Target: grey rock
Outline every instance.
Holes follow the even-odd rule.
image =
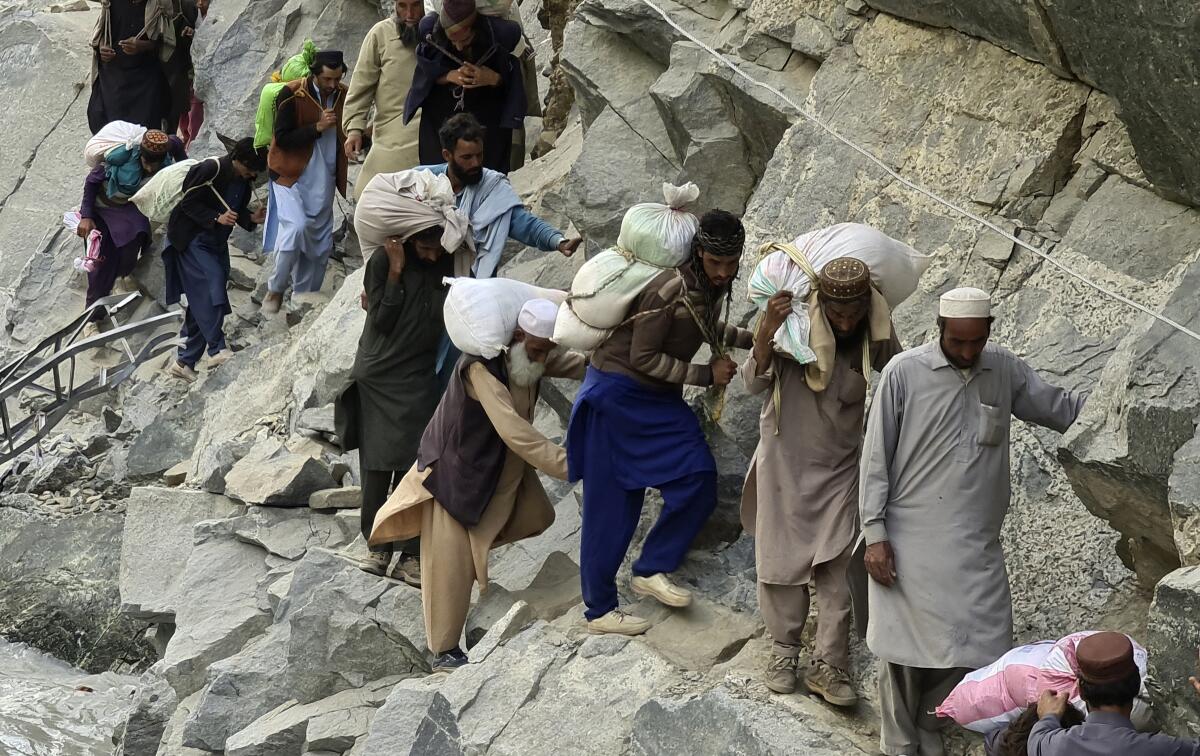
[[[1174,458],[1172,472],[1168,482],[1168,499],[1171,511],[1175,544],[1183,565],[1200,565],[1200,430],[1198,435],[1179,449]]]
[[[199,750],[184,746],[182,742],[182,724],[192,712],[199,698],[199,692],[182,699],[166,725],[158,751],[156,756],[210,756],[211,752]]]
[[[460,756],[463,752],[460,743],[461,737],[455,717],[446,698],[426,681],[410,680],[397,685],[376,715],[361,751],[362,756]]]
[[[769,703],[764,704],[731,695],[725,688],[717,688],[698,696],[652,698],[639,708],[634,719],[629,753],[641,756],[672,756],[699,753],[736,753],[748,756],[767,756],[780,753],[801,753],[813,756],[845,756],[868,753],[840,734],[779,709]]]
[[[69,447],[61,447],[53,453],[43,455],[41,462],[32,461],[26,471],[15,482],[15,487],[30,493],[55,492],[64,490],[87,476],[90,466],[90,460],[81,452]]]
[[[362,492],[359,486],[344,486],[340,488],[326,489],[314,492],[309,499],[308,505],[311,509],[318,510],[341,509],[355,509],[361,507]]]
[[[174,487],[182,485],[187,480],[187,476],[191,466],[189,462],[185,461],[177,464],[163,473],[163,482],[168,486]]]
[[[579,543],[581,524],[581,507],[579,493],[572,491],[562,498],[555,507],[555,521],[551,527],[536,537],[501,546],[492,552],[489,568],[489,580],[508,593],[527,589],[552,553],[563,553],[576,563],[579,558]]]
[[[1156,717],[1168,732],[1180,737],[1194,738],[1200,735],[1200,710],[1195,693],[1187,679],[1188,674],[1195,671],[1196,650],[1200,645],[1200,567],[1194,566],[1177,570],[1164,577],[1156,587],[1147,622],[1147,648],[1149,652],[1149,675],[1157,684],[1150,686]]]
[[[166,650],[163,673],[181,698],[190,696],[203,686],[210,665],[237,653],[271,624],[269,612],[258,604],[260,583],[267,577],[266,551],[236,539],[230,520],[200,523],[196,526],[194,544],[178,588],[179,594],[189,599],[176,608],[176,631]]]
[[[194,526],[201,521],[226,518],[243,513],[245,508],[224,497],[201,492],[148,487],[133,488],[127,502],[121,546],[120,581],[122,609],[134,618],[157,622],[173,622],[180,600],[179,585],[192,550]]]
[[[518,601],[507,591],[499,586],[489,582],[485,590],[480,590],[478,598],[470,608],[464,630],[465,640],[465,649],[469,650],[475,647],[488,631],[507,614]]]
[[[485,659],[498,647],[518,634],[534,621],[534,612],[527,603],[518,600],[512,603],[504,614],[487,627],[484,634],[476,643],[472,644],[469,650],[470,662],[475,663],[480,662]]]
[[[289,452],[276,439],[269,439],[254,446],[248,454],[236,463],[225,477],[225,494],[233,498],[251,504],[274,506],[307,506],[309,498],[315,491],[337,487],[337,483],[321,460],[302,454]]]
[[[324,406],[305,409],[300,412],[296,424],[297,430],[309,431],[320,434],[331,435],[335,434],[334,417],[334,406],[330,404]]]
[[[178,705],[178,697],[167,681],[152,669],[142,674],[138,681],[137,692],[120,740],[117,745],[116,756],[155,756],[169,721]]]
[[[229,524],[238,539],[261,546],[269,553],[291,560],[300,559],[311,548],[318,546],[333,549],[349,544],[358,534],[357,523],[330,513],[322,513],[307,509],[287,509],[267,507],[251,507],[245,515],[232,520]]]

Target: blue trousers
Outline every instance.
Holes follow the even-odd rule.
[[[301,252],[276,250],[275,255],[275,267],[268,281],[268,289],[271,293],[282,294],[291,282],[293,294],[317,292],[321,290],[332,250],[332,246],[318,258],[311,258]]]
[[[586,605],[585,618],[591,621],[619,607],[616,577],[638,525],[644,502],[645,489],[626,490],[617,484],[611,470],[610,454],[601,452],[590,456],[585,462],[581,541],[581,578],[583,599]],[[664,506],[655,524],[645,539],[640,556],[633,566],[633,574],[642,577],[675,571],[682,563],[693,540],[717,506],[717,473],[704,471],[689,474],[658,487],[664,499]]]
[[[164,250],[164,263],[167,273],[168,301],[178,301],[178,292],[186,293],[187,299],[184,322],[180,335],[186,342],[177,355],[178,361],[193,369],[206,351],[213,356],[227,347],[222,324],[230,309],[226,288],[230,270],[229,252],[225,237],[202,233],[197,235],[182,254],[170,247]]]

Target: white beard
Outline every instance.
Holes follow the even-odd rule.
[[[545,368],[545,364],[533,361],[529,358],[524,342],[513,345],[508,351],[509,378],[513,383],[524,388],[532,387],[542,378]]]

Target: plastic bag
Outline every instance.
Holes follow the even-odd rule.
[[[1087,709],[1081,698],[1077,680],[1078,668],[1074,653],[1080,640],[1096,631],[1086,631],[1069,635],[1057,641],[1041,641],[1012,649],[990,665],[970,673],[958,684],[936,711],[939,716],[952,718],[963,727],[981,733],[986,733],[1012,722],[1046,690],[1067,693],[1073,706],[1086,715]],[[1134,705],[1135,721],[1145,721],[1148,714],[1145,683],[1148,655],[1144,648],[1133,641],[1135,661],[1143,678],[1142,692]]]
[[[153,225],[166,225],[172,212],[182,199],[183,193],[183,183],[189,171],[201,161],[194,159],[186,159],[161,169],[157,172],[129,199]]]
[[[538,287],[520,281],[505,279],[447,278],[443,281],[451,286],[444,305],[444,320],[447,332],[454,345],[464,353],[489,359],[496,357],[506,349],[516,328],[520,310],[528,300],[543,298],[561,305],[566,299],[566,292]]]
[[[813,274],[819,274],[825,265],[835,259],[849,257],[861,260],[869,267],[872,281],[893,309],[916,291],[920,277],[928,267],[932,258],[868,225],[856,223],[843,223],[804,234],[796,239],[792,246],[808,262]],[[793,293],[793,311],[775,334],[774,341],[777,348],[801,364],[813,362],[816,358],[808,346],[810,327],[808,320],[807,305],[813,282],[809,276],[787,251],[777,250],[763,257],[751,275],[748,286],[748,299],[760,309],[764,309],[769,298],[782,289]]]
[[[624,215],[617,242],[617,246],[638,261],[664,269],[678,267],[689,259],[691,252],[691,244],[699,225],[697,218],[682,208],[699,198],[699,189],[694,183],[688,183],[679,187],[664,182],[663,189],[665,204],[645,203],[634,205]]]
[[[269,145],[273,138],[275,115],[275,101],[281,91],[288,82],[303,78],[309,75],[317,50],[313,41],[309,39],[304,42],[301,52],[288,59],[279,71],[272,73],[271,82],[264,86],[260,93],[259,105],[256,111],[254,145],[256,149]]]
[[[123,147],[130,151],[135,147],[140,145],[147,129],[143,126],[119,120],[110,122],[103,127],[94,135],[88,139],[84,149],[84,158],[88,168],[94,168],[103,162],[109,152],[118,147]]]

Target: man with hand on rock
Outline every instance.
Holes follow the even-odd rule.
[[[410,194],[390,199],[395,234],[386,238],[383,250],[370,253],[363,272],[367,314],[348,386],[342,391],[334,408],[337,433],[346,451],[358,448],[362,481],[361,532],[369,541],[376,516],[393,489],[416,460],[420,439],[437,406],[441,392],[435,364],[444,331],[443,308],[448,291],[442,278],[455,275],[455,254],[470,255],[468,221],[456,207],[447,181],[443,178]],[[414,537],[398,545],[399,555],[392,576],[420,588],[419,539]],[[370,555],[362,564],[363,570],[380,575],[387,573],[395,548],[389,541],[370,546]],[[359,207],[360,221],[375,195],[369,192]]]
[[[723,351],[727,347],[750,348],[752,334],[721,321],[721,312],[739,268],[745,235],[741,220],[726,211],[711,210],[702,217],[692,245],[691,261],[653,277],[633,302],[624,321],[592,355],[592,364],[575,402],[566,438],[571,481],[584,480],[581,544],[581,578],[588,632],[638,635],[649,629],[650,622],[619,610],[616,578],[640,519],[646,488],[658,488],[664,499],[663,511],[645,540],[640,558],[633,565],[632,590],[675,609],[690,605],[692,595],[667,577],[681,565],[690,545],[717,505],[717,467],[697,418],[682,396],[684,385],[727,387],[738,367]],[[707,365],[690,362],[705,342],[718,354]]]
[[[1101,632],[1086,637],[1078,645],[1076,658],[1079,669],[1078,678],[1080,694],[1088,709],[1088,714],[1083,724],[1065,730],[1061,722],[1070,704],[1068,694],[1045,690],[1037,704],[1039,720],[1030,733],[1027,746],[1028,756],[1200,756],[1200,743],[1162,735],[1136,732],[1130,717],[1142,683],[1140,672],[1134,660],[1133,645],[1123,633]],[[1200,682],[1193,676],[1189,681],[1200,695]]]
[[[238,140],[226,158],[202,160],[191,168],[183,180],[181,201],[171,213],[167,226],[167,245],[163,251],[167,304],[178,304],[183,294],[187,299],[184,324],[180,336],[186,341],[168,370],[172,376],[190,382],[197,379],[195,367],[207,350],[209,367],[217,367],[232,358],[233,352],[228,348],[223,331],[223,320],[231,311],[227,291],[230,268],[228,240],[235,224],[251,232],[264,220],[265,207],[251,212],[249,206],[257,173],[266,169],[265,153],[253,147],[253,137]]]
[[[1007,350],[988,343],[993,321],[989,294],[974,288],[959,288],[941,296],[938,322],[940,339],[897,356],[884,370],[868,424],[861,470],[860,514],[866,546],[865,566],[870,577],[867,645],[880,660],[881,751],[892,756],[941,754],[940,724],[931,713],[967,672],[992,662],[1011,648],[1013,627],[1009,584],[999,536],[1010,499],[1009,458],[1011,416],[1063,432],[1077,419],[1085,397],[1047,384],[1030,366]]]
[[[417,110],[421,109],[420,154],[422,163],[435,163],[444,146],[439,137],[440,128],[447,119],[458,113],[472,114],[486,130],[484,137],[483,166],[504,173],[510,170],[513,130],[523,128],[527,104],[520,62],[514,55],[523,38],[520,24],[478,13],[475,0],[443,0],[440,13],[430,13],[418,25],[417,70],[406,100],[404,115],[406,124],[412,120]]]
[[[274,314],[280,310],[284,294],[290,283],[294,295],[321,290],[329,259],[333,251],[333,215],[334,189],[346,197],[347,162],[344,150],[345,135],[341,133],[346,87],[341,81],[347,70],[341,51],[326,50],[317,53],[309,76],[285,84],[277,96],[274,132],[268,154],[270,174],[268,214],[264,233],[263,249],[275,256],[274,268],[262,306],[263,314]]]
[[[388,173],[410,169],[418,164],[419,115],[415,116],[416,123],[404,123],[404,96],[411,85],[416,68],[417,26],[425,13],[423,0],[394,0],[394,15],[376,24],[368,33],[362,44],[347,96],[344,115],[345,151],[349,160],[357,160],[363,146],[369,111],[374,107],[371,147],[355,184],[354,197],[357,201],[370,179],[378,173]]]
[[[92,88],[87,109],[89,127],[93,135],[110,122],[120,120],[159,130],[164,130],[171,104],[164,64],[173,58],[177,41],[174,20],[176,16],[171,0],[107,0],[103,5],[92,36],[91,45],[94,50]],[[174,125],[167,125],[168,131],[174,132]]]
[[[774,642],[764,676],[765,686],[778,693],[792,693],[796,689],[798,657],[809,608],[809,584],[815,581],[819,620],[812,657],[804,678],[807,688],[837,706],[852,706],[858,699],[850,681],[848,640],[851,606],[847,572],[857,531],[858,472],[866,400],[872,368],[880,371],[899,350],[886,299],[872,286],[869,268],[856,258],[833,259],[821,269],[807,305],[811,326],[809,344],[818,360],[803,366],[773,348],[772,339],[793,309],[791,292],[779,292],[770,299],[757,329],[753,351],[740,370],[747,389],[752,394],[768,393],[760,418],[760,440],[747,475],[742,502],[742,527],[754,536],[759,604]]]
[[[460,642],[467,616],[473,582],[486,588],[488,552],[494,547],[540,534],[554,522],[554,510],[537,476],[537,470],[561,480],[567,477],[566,453],[532,426],[541,377],[581,378],[587,362],[582,354],[559,351],[552,339],[558,306],[548,300],[534,299],[523,305],[508,351],[490,360],[465,355],[458,363],[450,383],[422,437],[417,459],[375,520],[371,545],[421,536],[422,601],[429,649],[437,656],[434,671],[448,671],[467,663]]]

